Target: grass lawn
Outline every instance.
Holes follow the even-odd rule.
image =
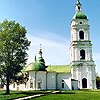
[[[37,94],[45,94],[45,96],[43,96],[31,99],[32,100],[100,100],[100,90],[86,90],[72,91],[62,91],[59,93],[54,94],[50,93],[49,93],[46,91],[11,91],[11,94],[7,95],[6,96],[5,91],[0,90],[0,100],[14,100],[12,99],[22,97],[29,96]]]
[[[5,92],[6,91],[0,90],[0,100],[10,100],[21,97],[25,97],[37,94],[46,94],[48,92],[44,91],[10,91],[10,94],[6,95]]]
[[[70,91],[70,93],[66,91],[66,92],[59,94],[51,94],[44,96],[36,98],[33,99],[36,100],[100,100],[100,90],[86,90],[88,91],[84,90],[86,91],[75,91],[71,93]]]

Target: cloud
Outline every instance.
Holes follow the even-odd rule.
[[[44,33],[40,34],[39,36],[27,35],[28,39],[31,41],[31,45],[29,50],[28,53],[29,56],[28,61],[27,63],[30,64],[28,63],[34,62],[34,59],[35,53],[38,57],[37,53],[38,55],[38,51],[40,47],[40,44],[42,44],[43,54],[44,59],[45,59],[46,64],[69,64],[69,40],[66,39],[56,35],[52,33],[46,33],[46,35],[44,35]]]

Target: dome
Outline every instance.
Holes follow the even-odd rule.
[[[34,63],[30,63],[27,67],[26,65],[25,71],[46,71],[45,67],[46,68],[48,67],[46,66],[45,65],[45,61],[42,56],[42,49],[40,48],[39,52],[39,56],[37,60],[35,55],[35,62]]]
[[[26,65],[25,71],[46,71],[45,68],[45,66],[39,62],[34,62],[36,63],[32,63],[27,66]]]
[[[77,12],[73,17],[73,19],[87,19],[87,17],[84,13],[80,12]]]

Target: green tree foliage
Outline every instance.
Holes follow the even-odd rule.
[[[100,77],[98,75],[96,78],[96,85],[99,90],[100,88]]]
[[[20,24],[15,22],[16,21],[11,21],[5,20],[1,23],[0,24],[0,77],[3,82],[4,80],[4,82],[6,86],[6,94],[9,94],[10,93],[9,88],[10,83],[13,81],[17,81],[19,79],[18,77],[19,75],[17,74],[22,72],[21,71],[25,65],[27,60],[28,55],[27,54],[28,47],[30,46],[30,40],[29,42],[26,36],[27,31],[26,31],[25,27],[21,26]]]

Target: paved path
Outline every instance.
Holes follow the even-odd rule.
[[[15,100],[25,100],[37,97],[44,96],[44,94],[36,94],[36,95],[24,97],[16,99],[12,99]],[[51,93],[55,94],[60,92],[61,91],[56,91],[50,92],[50,91],[47,93]]]
[[[36,95],[30,96],[21,98],[15,99],[12,100],[24,100],[31,99],[31,98],[43,96],[45,94],[38,94]]]
[[[61,92],[59,91],[54,91],[51,93],[55,94]]]

